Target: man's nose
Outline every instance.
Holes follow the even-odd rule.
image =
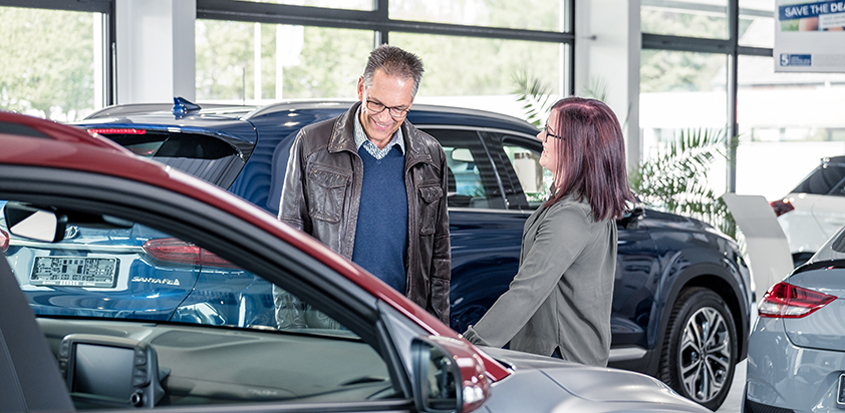
[[[386,108],[376,115],[376,116],[380,123],[386,124],[390,122],[394,119],[390,116],[388,107]]]

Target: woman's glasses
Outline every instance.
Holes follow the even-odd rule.
[[[544,128],[544,135],[543,143],[547,143],[548,137],[552,137],[563,141],[564,137],[557,135],[553,134],[550,130],[548,126],[548,124],[546,124]]]

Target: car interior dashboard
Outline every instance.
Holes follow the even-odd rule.
[[[396,394],[385,363],[376,351],[357,337],[342,337],[337,334],[309,334],[301,332],[252,330],[144,322],[69,319],[39,317],[38,323],[58,363],[60,371],[77,410],[120,407],[151,408],[158,406],[197,405],[275,401],[306,403],[350,402],[393,398]]]

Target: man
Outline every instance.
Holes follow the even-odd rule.
[[[443,149],[433,137],[417,129],[404,119],[413,103],[423,72],[422,64],[418,57],[397,47],[382,45],[371,52],[367,65],[357,84],[358,101],[344,115],[307,126],[300,131],[292,146],[281,197],[279,219],[310,234],[381,279],[448,325],[451,264],[446,196],[447,188],[447,168]],[[274,289],[277,322],[280,328],[305,324],[290,296],[279,289]]]

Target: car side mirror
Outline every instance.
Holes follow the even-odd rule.
[[[448,412],[467,413],[477,409],[489,398],[490,384],[483,362],[474,349],[466,343],[456,339],[438,336],[422,336],[414,339],[412,343],[413,383],[415,401],[418,411],[432,413],[444,413]]]
[[[633,229],[637,228],[640,220],[644,217],[645,213],[645,209],[641,206],[638,205],[624,212],[623,217],[618,220],[618,221],[624,228],[629,229]]]
[[[63,214],[59,214],[51,210],[37,208],[18,202],[7,202],[4,207],[4,216],[9,233],[24,238],[51,243],[61,241],[64,237],[67,224],[67,216]]]

